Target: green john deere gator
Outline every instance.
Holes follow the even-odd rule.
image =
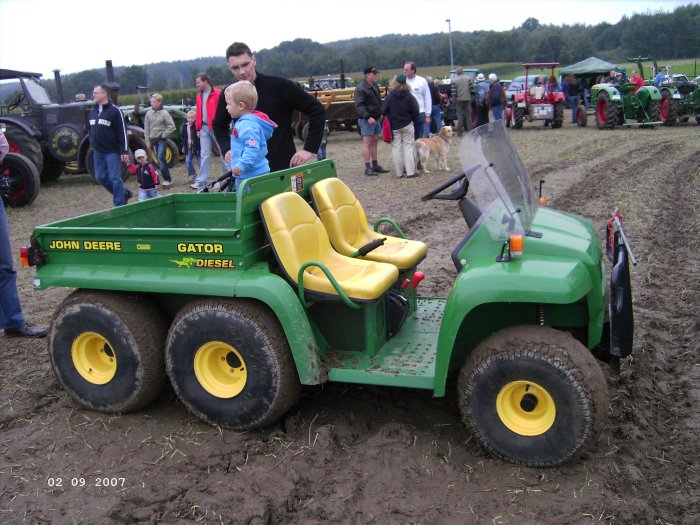
[[[457,275],[448,297],[423,297],[417,292],[423,275],[416,268],[429,248],[422,242],[405,239],[398,225],[386,218],[382,228],[370,227],[358,199],[336,175],[334,161],[327,160],[242,181],[237,193],[174,194],[37,227],[22,255],[27,264],[36,266],[35,288],[68,287],[76,289],[56,308],[47,342],[52,366],[64,389],[84,408],[121,414],[144,407],[158,395],[168,378],[186,407],[206,422],[241,431],[274,423],[296,403],[301,386],[337,382],[423,389],[441,397],[456,386],[462,417],[470,432],[495,456],[523,465],[552,466],[573,459],[595,443],[609,409],[607,384],[598,358],[616,361],[632,351],[632,319],[627,246],[619,216],[609,222],[609,253],[613,261],[609,308],[606,298],[606,266],[594,227],[582,218],[542,206],[501,121],[475,129],[461,142],[460,155],[465,170],[422,198],[454,201],[469,230],[451,254]],[[395,237],[382,232],[387,224],[396,226]]]

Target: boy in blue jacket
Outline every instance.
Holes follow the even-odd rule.
[[[257,92],[254,85],[248,81],[239,81],[226,88],[224,93],[228,112],[235,121],[231,133],[231,168],[237,190],[243,179],[265,174],[270,172],[270,167],[266,156],[268,151],[267,142],[277,126],[266,114],[255,110],[258,99]]]

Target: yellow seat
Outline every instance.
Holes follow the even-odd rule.
[[[286,192],[269,197],[262,203],[260,208],[264,226],[277,259],[290,280],[298,285],[298,274],[301,267],[309,261],[320,262],[327,268],[350,299],[361,301],[369,301],[379,298],[398,278],[398,269],[391,265],[346,257],[338,253],[332,248],[326,231],[319,218],[309,204],[296,193]],[[338,297],[338,293],[330,281],[318,266],[310,266],[303,271],[303,290]]]
[[[363,208],[354,194],[344,182],[336,178],[328,178],[315,183],[311,188],[312,198],[334,248],[343,255],[349,255],[355,252],[361,247],[378,238],[386,238],[385,244],[367,254],[364,259],[392,264],[402,270],[414,268],[427,255],[427,246],[423,242],[389,236],[373,231],[368,222]]]

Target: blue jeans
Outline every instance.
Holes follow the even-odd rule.
[[[213,137],[212,131],[209,128],[205,123],[201,128],[199,137],[200,139],[200,169],[195,182],[197,186],[202,187],[206,185],[208,181],[208,174],[211,162],[211,153]]]
[[[171,181],[171,178],[168,166],[166,157],[167,147],[167,139],[157,139],[152,145],[157,155],[158,159],[159,167],[164,180],[167,181]]]
[[[147,189],[139,188],[138,193],[138,200],[141,201],[150,199],[155,198],[160,196],[157,189],[153,188]]]
[[[441,110],[439,105],[433,105],[431,113],[431,123],[426,124],[426,131],[430,132],[433,123],[435,127],[435,133],[439,133],[440,129],[443,127],[443,123],[441,114]]]
[[[188,149],[185,160],[188,171],[188,175],[192,176],[196,174],[196,169],[193,163],[193,159],[197,158],[196,159],[199,166],[201,166],[201,155],[195,155]]]
[[[94,150],[93,156],[95,175],[97,181],[113,195],[113,203],[115,207],[126,204],[124,185],[121,176],[121,157],[119,153],[105,153]]]
[[[25,323],[23,316],[16,286],[16,273],[13,269],[13,262],[9,237],[9,231],[6,214],[4,206],[0,202],[0,329],[10,329],[23,327]]]
[[[500,106],[492,106],[492,108],[493,116],[494,120],[502,120],[503,116],[503,111],[504,109],[502,105],[498,105]]]
[[[578,107],[580,103],[580,97],[581,96],[578,95],[574,96],[569,96],[569,100],[572,110],[572,123],[577,123]]]
[[[414,127],[414,139],[416,140],[423,137],[423,133],[425,129],[425,112],[420,112],[416,120],[413,121]]]

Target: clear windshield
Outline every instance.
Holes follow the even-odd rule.
[[[42,105],[50,104],[51,102],[50,98],[46,90],[39,79],[29,78],[24,79],[25,86],[30,95],[31,99],[37,104]]]
[[[460,145],[459,157],[463,168],[468,175],[470,189],[478,206],[486,216],[481,225],[487,227],[493,240],[506,239],[510,233],[528,233],[538,206],[538,199],[531,183],[529,175],[511,141],[503,120],[499,120],[480,126],[465,136]]]

